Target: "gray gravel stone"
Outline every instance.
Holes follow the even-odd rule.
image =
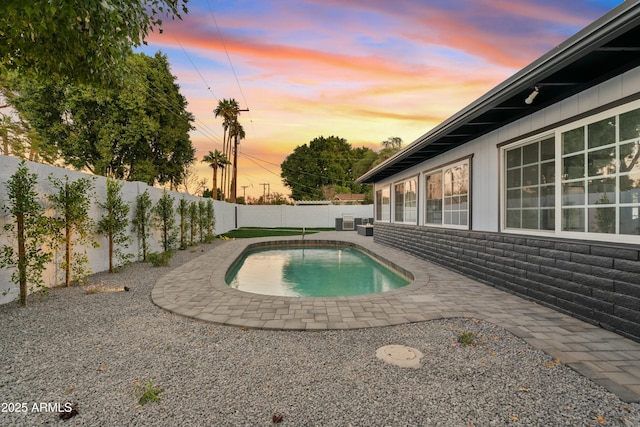
[[[86,294],[84,287],[56,288],[41,300],[32,295],[26,309],[13,304],[0,306],[0,404],[27,403],[27,412],[0,412],[0,426],[71,425],[96,426],[197,425],[248,426],[271,425],[272,415],[283,413],[282,426],[506,426],[605,426],[640,425],[640,405],[623,403],[613,394],[497,326],[472,319],[443,320],[381,328],[341,331],[262,331],[218,326],[174,315],[152,305],[149,295],[155,281],[169,270],[138,263],[117,274],[94,274],[92,283],[103,283],[106,288],[128,286],[132,291]],[[391,344],[408,345],[425,354],[418,369],[400,368],[381,361],[375,355],[377,348]],[[65,422],[56,413],[32,411],[33,403],[77,402],[79,415]],[[160,402],[139,406],[134,383],[151,380],[163,389]],[[174,267],[201,254],[199,248],[177,252],[170,264]],[[473,332],[475,345],[466,348],[456,344],[460,332]],[[204,248],[216,250],[216,244]]]

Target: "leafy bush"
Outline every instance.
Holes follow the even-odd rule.
[[[51,220],[53,245],[63,251],[64,258],[61,264],[65,276],[64,281],[66,286],[70,285],[72,281],[82,285],[91,273],[91,269],[87,267],[89,262],[86,247],[99,247],[98,243],[94,239],[94,230],[95,222],[88,213],[91,206],[91,198],[90,194],[94,188],[93,178],[81,178],[75,181],[70,181],[67,175],[63,180],[50,175],[48,179],[56,192],[46,196],[55,212],[55,216]],[[75,250],[76,245],[83,249]]]
[[[458,342],[461,346],[465,347],[474,345],[474,341],[473,339],[474,335],[473,332],[463,332],[458,335]]]
[[[155,267],[160,267],[169,266],[169,262],[172,256],[172,253],[168,251],[163,252],[152,252],[147,254],[147,261],[151,263]]]
[[[154,208],[155,227],[161,232],[161,242],[164,252],[168,252],[172,249],[176,239],[175,220],[175,211],[173,206],[174,198],[170,196],[168,192],[164,191],[162,197],[159,199]]]
[[[142,251],[142,260],[146,262],[147,258],[148,240],[151,235],[152,228],[151,227],[152,202],[147,190],[136,197],[136,202],[134,216],[132,223],[132,228],[134,232],[136,232]]]
[[[102,203],[98,203],[100,207],[106,211],[98,222],[98,232],[107,236],[108,240],[108,250],[109,270],[110,274],[114,272],[114,254],[117,260],[117,267],[129,265],[132,255],[125,252],[130,243],[130,238],[127,233],[129,210],[129,204],[122,199],[121,192],[123,183],[108,178],[107,183],[107,195],[106,200]]]

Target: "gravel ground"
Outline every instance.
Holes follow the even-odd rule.
[[[154,268],[147,264],[136,264],[117,274],[95,274],[91,283],[102,283],[107,290],[128,286],[132,291],[86,293],[86,287],[55,288],[44,298],[31,297],[27,309],[13,304],[0,306],[0,426],[67,425],[113,426],[246,426],[272,425],[273,414],[282,414],[282,426],[598,426],[640,425],[640,405],[623,403],[613,394],[499,327],[471,319],[455,319],[373,329],[322,332],[249,330],[209,324],[174,315],[152,305],[149,294],[156,280],[171,268]],[[425,354],[419,369],[393,367],[376,358],[376,348],[391,344],[409,345]],[[139,389],[150,381],[162,388],[159,402],[139,405]],[[54,410],[66,402],[77,403],[77,415],[64,422]],[[199,255],[201,248],[177,252],[172,261],[172,268]],[[475,345],[467,348],[456,344],[460,332],[473,332]],[[223,241],[202,250],[222,250]]]

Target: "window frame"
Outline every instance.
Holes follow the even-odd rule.
[[[423,225],[429,227],[446,228],[450,229],[471,230],[472,196],[472,164],[471,160],[473,156],[470,155],[441,165],[435,168],[431,168],[422,172],[422,184],[424,188],[423,194],[423,201],[421,204],[424,212],[422,217]],[[446,171],[465,164],[467,170],[466,179],[466,209],[458,209],[454,211],[459,215],[462,212],[466,212],[466,224],[449,224],[445,223],[446,210],[445,197],[445,177]],[[429,188],[428,182],[429,177],[439,173],[441,175],[440,182],[441,187],[440,198],[441,206],[440,212],[441,223],[428,222],[430,213],[433,213],[429,209],[429,201],[432,200],[428,198]],[[454,210],[450,210],[453,216]],[[457,197],[462,196],[459,193]]]
[[[640,135],[636,138],[621,140],[620,116],[640,109],[640,99],[600,110],[591,114],[584,114],[574,120],[568,119],[545,132],[513,142],[498,144],[500,168],[499,190],[500,210],[500,232],[512,234],[554,237],[569,239],[639,244],[640,234],[620,234],[620,208],[636,209],[633,214],[634,218],[640,215],[640,207],[635,200],[627,203],[621,202],[620,177],[632,174],[640,174],[635,168],[631,171],[619,171],[620,149],[624,144],[640,143]],[[506,227],[506,184],[506,151],[519,146],[524,146],[537,140],[540,141],[550,136],[554,136],[555,160],[555,229],[550,231],[510,228]],[[570,209],[568,204],[563,204],[564,192],[562,187],[566,184],[583,182],[585,187],[591,185],[593,180],[606,177],[615,179],[615,203],[609,203],[606,207],[615,207],[615,233],[589,231],[589,210],[598,204],[589,203],[589,190],[584,188],[584,203],[577,205],[575,209],[584,210],[584,231],[563,230],[563,208]],[[608,149],[614,149],[614,172],[601,178],[589,174],[589,154]],[[613,118],[615,122],[615,142],[598,146],[590,147],[588,134],[590,127],[609,118]],[[583,128],[585,136],[584,147],[579,150],[563,153],[562,134]],[[566,157],[584,155],[584,177],[562,179]]]
[[[375,192],[375,214],[374,221],[380,222],[384,222],[391,223],[391,185],[387,184],[382,186],[376,187]],[[386,189],[387,195],[388,204],[379,203],[378,198],[378,192],[382,193],[381,194],[381,200],[384,201],[384,193]],[[378,218],[378,210],[380,210],[380,218]],[[386,208],[386,219],[385,216],[385,206]]]
[[[392,222],[398,224],[404,224],[417,225],[419,216],[418,202],[419,198],[419,175],[413,175],[394,182],[391,184],[392,204]],[[407,194],[411,191],[406,189],[406,184],[413,181],[415,188],[414,192],[415,198],[413,202],[415,213],[414,212],[415,219],[407,220]],[[398,221],[398,200],[396,188],[401,185],[403,186],[402,199],[402,219]]]
[[[557,194],[558,190],[557,183],[558,169],[556,132],[545,132],[530,138],[500,147],[500,219],[500,223],[501,231],[522,234],[547,235],[554,234],[557,223]],[[523,181],[519,187],[507,187],[507,179],[509,172],[518,169],[524,170],[526,166],[530,167],[534,165],[539,166],[548,162],[554,161],[554,184],[546,187],[553,187],[554,191],[554,202],[553,206],[554,214],[554,229],[511,227],[508,226],[509,217],[508,212],[510,208],[507,193],[511,189],[516,189],[531,188],[535,187],[539,190],[542,186],[539,180],[535,185],[523,185]],[[506,152],[529,146],[535,143],[539,144],[552,138],[554,141],[554,155],[552,160],[542,160],[539,153],[537,162],[524,164],[522,163],[518,166],[509,168]],[[540,225],[540,214],[542,210],[549,210],[548,207],[540,206],[540,199],[538,195],[536,212],[538,212],[537,221]],[[520,207],[520,211],[533,211],[533,208]],[[540,171],[538,171],[538,178],[540,178]]]

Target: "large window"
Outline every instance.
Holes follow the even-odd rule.
[[[624,113],[604,118],[561,133],[562,174],[561,178],[562,190],[562,231],[614,234],[640,235],[640,108]]]
[[[503,226],[505,230],[524,230],[548,232],[560,235],[567,233],[587,233],[596,239],[609,239],[611,235],[640,235],[640,109],[637,101],[632,108],[623,106],[559,128],[551,135],[503,148]]]
[[[390,189],[388,185],[384,188],[376,190],[376,221],[389,221],[390,219],[391,208],[390,197]]]
[[[394,221],[415,224],[417,223],[417,178],[412,178],[394,185],[394,198],[395,210]]]
[[[466,160],[455,164],[447,166],[441,169],[433,170],[425,174],[425,225],[438,225],[468,228],[469,218],[469,164]]]
[[[555,140],[554,136],[506,150],[506,180],[506,228],[544,230],[555,230]]]

